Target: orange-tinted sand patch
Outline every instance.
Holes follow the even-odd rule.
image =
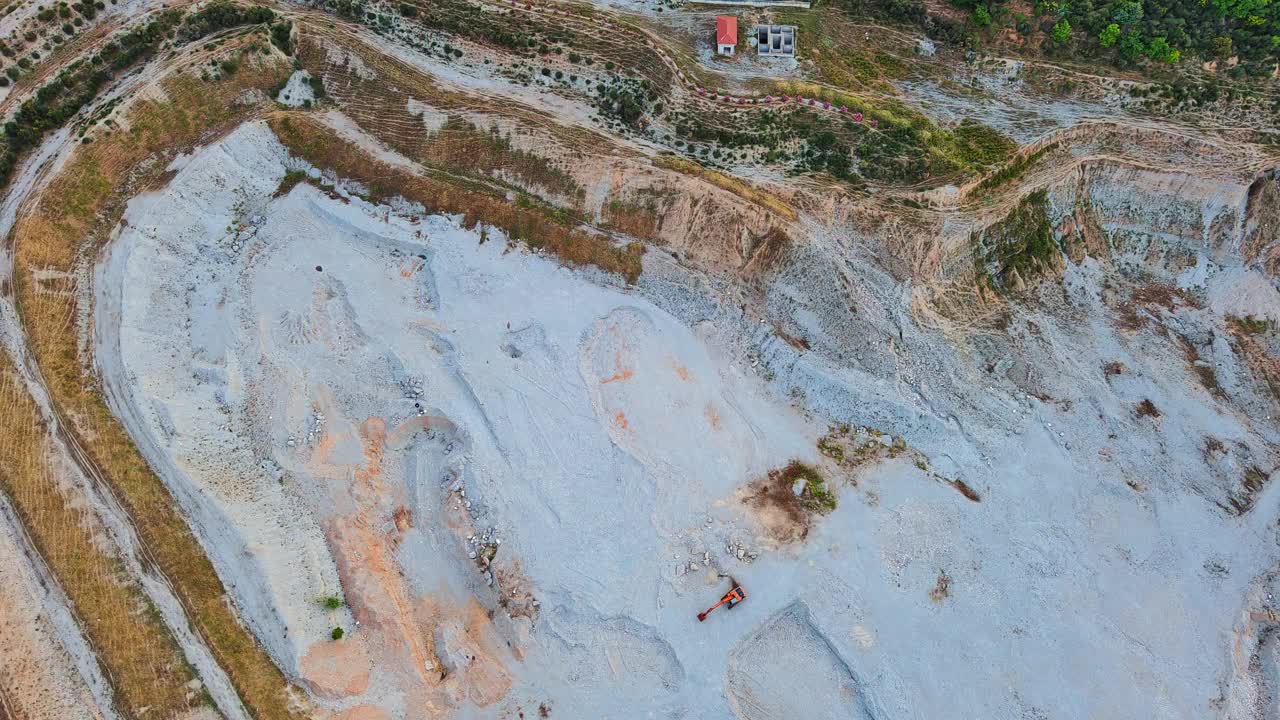
[[[624,364],[622,356],[622,350],[615,352],[615,371],[614,375],[601,380],[601,384],[606,384],[617,381],[625,381],[631,379],[634,375],[634,370]]]
[[[423,268],[426,263],[420,259],[415,259],[415,261],[405,266],[401,267],[400,272],[400,277],[407,279],[411,277]]]
[[[333,716],[333,720],[388,720],[389,716],[381,709],[372,705],[363,704],[348,709]]]
[[[424,625],[435,628],[448,651],[454,658],[464,658],[445,679],[445,692],[455,703],[467,698],[481,708],[501,700],[508,693],[512,685],[512,679],[499,657],[500,640],[493,628],[488,611],[473,598],[469,599],[464,606],[447,604],[432,596],[423,596],[418,601],[418,616]]]
[[[420,626],[415,617],[410,593],[394,555],[394,537],[382,530],[387,519],[390,489],[382,476],[387,440],[386,423],[381,418],[371,417],[359,426],[365,464],[353,470],[349,492],[356,511],[326,523],[325,531],[351,611],[360,625],[358,634],[367,644],[371,656],[376,657],[379,670],[386,668],[393,672],[406,695],[428,717],[437,716],[446,710],[437,689],[445,673],[432,647],[431,628]]]
[[[398,532],[403,533],[413,527],[412,513],[406,505],[399,505],[393,513],[393,519]]]
[[[366,646],[360,636],[352,636],[341,641],[322,640],[311,645],[301,659],[300,672],[304,684],[316,695],[335,700],[358,695],[364,692],[369,684],[371,665]]]

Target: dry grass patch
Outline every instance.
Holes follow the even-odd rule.
[[[1138,417],[1145,417],[1153,419],[1158,419],[1163,415],[1150,399],[1143,399],[1137,406],[1135,412]]]
[[[775,324],[772,327],[776,335],[798,351],[805,352],[811,350],[811,344],[807,339],[787,332]]]
[[[1234,333],[1253,335],[1258,335],[1265,334],[1274,327],[1274,323],[1269,319],[1250,316],[1243,317],[1228,315],[1226,318],[1227,327]]]
[[[437,132],[421,135],[421,142],[414,157],[428,164],[454,170],[477,173],[486,177],[509,178],[524,187],[541,189],[577,202],[586,193],[569,174],[553,166],[547,159],[528,151],[516,149],[508,138],[493,130],[486,132],[460,117],[451,115]],[[406,146],[419,144],[399,140],[397,149],[414,149]]]
[[[603,204],[601,215],[602,222],[611,229],[633,237],[651,240],[656,239],[661,219],[655,205],[651,202],[647,203],[631,202],[616,199]]]
[[[744,181],[702,166],[695,162],[672,155],[658,155],[653,160],[654,165],[704,180],[718,187],[753,203],[790,221],[798,220],[798,214],[795,209],[781,198],[752,186]]]
[[[1197,377],[1201,385],[1215,397],[1222,400],[1226,400],[1226,395],[1217,378],[1216,372],[1210,363],[1203,360],[1194,344],[1186,337],[1179,338],[1187,365]]]
[[[1252,324],[1242,322],[1237,318],[1228,318],[1227,328],[1235,342],[1235,347],[1247,364],[1254,379],[1266,387],[1274,400],[1280,400],[1280,359],[1269,349],[1275,345],[1268,342],[1266,336],[1273,328],[1273,324],[1268,322],[1265,327],[1259,326],[1256,321]]]
[[[399,153],[419,163],[442,170],[506,182],[512,187],[557,196],[576,210],[585,193],[573,178],[570,167],[583,157],[616,147],[604,137],[583,129],[561,125],[554,118],[515,103],[475,97],[441,88],[433,77],[395,59],[369,50],[358,40],[328,30],[316,35],[303,34],[298,41],[298,56],[311,75],[324,78],[327,94],[357,125]],[[551,140],[545,146],[570,149],[558,159],[514,147],[511,138],[485,125],[484,116],[493,116],[495,121],[537,131],[538,136]],[[422,114],[434,114],[440,124],[432,130]]]
[[[976,490],[961,479],[944,480],[944,482],[956,490],[967,499],[976,503],[981,502],[981,496]]]
[[[1153,283],[1135,289],[1128,300],[1115,308],[1117,323],[1122,330],[1135,331],[1142,329],[1151,319],[1160,320],[1151,313],[1152,309],[1159,308],[1172,315],[1180,308],[1200,308],[1199,302],[1186,291],[1176,286],[1164,283]]]
[[[950,596],[950,591],[951,579],[945,570],[940,570],[936,579],[935,586],[929,592],[930,599],[935,603],[940,603]]]
[[[1256,465],[1249,465],[1242,474],[1239,487],[1231,491],[1228,496],[1228,506],[1223,506],[1232,514],[1241,516],[1252,510],[1256,503],[1258,494],[1262,491],[1271,478],[1272,471],[1267,471]]]
[[[6,353],[0,351],[0,483],[32,541],[70,599],[82,627],[116,693],[116,703],[125,715],[139,716],[145,708],[158,717],[173,717],[203,701],[184,685],[196,677],[147,596],[116,558],[102,550],[94,535],[102,531],[91,511],[73,489],[62,486],[50,467],[47,454],[50,439],[38,409]]]
[[[525,242],[531,247],[549,252],[571,265],[596,267],[634,282],[640,275],[643,246],[637,243],[618,247],[606,236],[589,233],[573,226],[572,222],[533,203],[513,203],[477,184],[462,183],[443,175],[420,175],[373,160],[365,150],[338,137],[326,126],[303,113],[282,113],[270,117],[270,126],[290,152],[318,167],[331,170],[341,177],[357,181],[366,186],[373,200],[386,201],[399,197],[422,204],[431,213],[463,214],[465,227],[472,228],[481,222],[502,229],[511,237]]]
[[[128,114],[127,130],[99,134],[95,142],[81,147],[41,196],[39,204],[24,213],[14,231],[16,295],[29,340],[56,409],[93,470],[108,481],[131,518],[148,553],[170,581],[190,620],[234,685],[254,718],[293,718],[286,679],[237,618],[214,569],[162,481],[152,471],[105,403],[77,345],[76,318],[89,309],[81,305],[72,279],[50,285],[44,277],[72,277],[91,262],[122,215],[128,198],[162,178],[169,159],[199,143],[207,142],[253,115],[261,106],[250,98],[262,98],[291,71],[279,56],[264,56],[243,64],[231,78],[208,84],[188,75],[173,75],[162,81],[163,96],[139,100]],[[237,50],[235,43],[227,43],[226,52]]]
[[[793,460],[785,467],[773,470],[750,485],[740,499],[743,503],[754,510],[757,518],[771,538],[781,543],[804,541],[816,518],[834,511],[838,504],[838,499],[828,482],[818,470],[797,460]]]

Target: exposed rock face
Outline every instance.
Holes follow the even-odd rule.
[[[624,232],[676,254],[686,262],[717,272],[735,273],[771,252],[794,216],[784,193],[781,197],[753,187],[742,180],[702,169],[695,163],[641,154],[636,147],[574,127],[543,123],[509,106],[496,113],[490,105],[436,88],[434,94],[414,90],[434,86],[432,79],[408,64],[381,57],[377,65],[351,63],[351,55],[336,55],[308,40],[301,50],[305,58],[324,59],[322,76],[351,119],[367,133],[408,158],[430,165],[447,162],[459,144],[484,145],[491,134],[502,138],[517,152],[495,161],[489,173],[609,229]],[[451,134],[443,124],[435,133],[422,126],[423,118],[436,118],[436,124],[454,122],[457,126]]]
[[[1280,236],[1280,172],[1274,169],[1259,174],[1249,189],[1247,210],[1244,221],[1244,236],[1240,254],[1248,264],[1258,263],[1272,278],[1280,276],[1280,249],[1277,245],[1277,240]]]

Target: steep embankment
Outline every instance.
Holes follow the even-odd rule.
[[[280,56],[257,53],[244,58],[236,76],[210,88],[189,70],[148,75],[145,97],[133,96],[116,110],[112,124],[60,165],[39,196],[19,211],[12,235],[14,290],[30,357],[37,363],[63,438],[83,472],[100,483],[118,501],[138,538],[143,566],[173,588],[176,603],[160,613],[182,634],[194,627],[198,646],[206,643],[212,656],[186,658],[202,673],[221,711],[229,717],[241,714],[241,703],[259,717],[284,717],[292,714],[283,679],[241,626],[222,595],[221,584],[185,522],[102,401],[81,358],[81,346],[67,326],[87,331],[86,258],[109,231],[128,196],[162,177],[168,161],[195,142],[243,120],[286,71]],[[129,638],[114,630],[111,614],[90,612],[93,586],[73,573],[57,570],[130,714],[144,708],[199,708],[206,702],[181,656],[151,663],[160,667],[148,673],[148,664],[131,659],[131,654],[164,652],[174,647],[173,640]],[[240,37],[221,49],[233,53],[251,43]],[[57,516],[33,515],[28,522],[39,526]],[[225,670],[232,685],[215,685],[216,676]],[[129,625],[142,631],[152,623]],[[46,552],[58,556],[52,545]]]

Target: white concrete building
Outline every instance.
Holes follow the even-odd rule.
[[[795,51],[796,27],[785,25],[757,25],[754,30],[757,44],[758,54],[762,56],[773,56],[794,57]]]

